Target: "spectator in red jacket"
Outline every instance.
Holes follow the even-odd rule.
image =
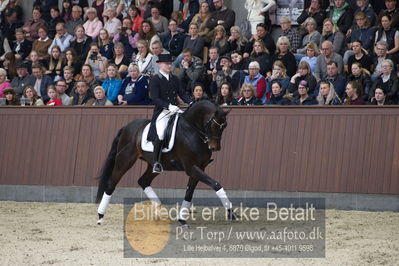
[[[265,97],[266,87],[266,81],[264,76],[259,73],[260,69],[260,64],[256,61],[254,61],[249,64],[248,69],[249,75],[245,77],[244,83],[248,83],[252,85],[256,90],[256,98],[260,99]]]
[[[50,85],[47,90],[48,97],[50,98],[46,105],[51,106],[60,106],[62,105],[62,101],[59,99],[58,94],[54,86],[55,85]]]

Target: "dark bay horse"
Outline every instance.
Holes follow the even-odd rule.
[[[187,188],[184,200],[181,206],[181,211],[187,211],[190,206],[194,191],[199,181],[201,181],[215,190],[217,195],[228,212],[229,218],[234,221],[235,217],[232,211],[232,206],[221,184],[206,174],[204,170],[210,162],[212,151],[218,151],[221,147],[221,136],[227,125],[226,118],[228,113],[209,101],[203,100],[193,104],[180,116],[177,126],[174,146],[170,152],[162,154],[162,163],[164,170],[171,171],[184,171],[189,177]],[[121,128],[113,141],[112,146],[104,165],[99,180],[99,185],[97,195],[97,203],[101,201],[98,210],[99,219],[98,224],[102,223],[105,212],[115,188],[122,177],[134,164],[138,158],[139,159],[146,161],[148,165],[144,174],[138,179],[138,183],[144,191],[147,196],[154,202],[160,204],[160,200],[151,187],[151,183],[158,174],[152,172],[153,153],[145,152],[141,149],[141,141],[142,133],[145,127],[150,121],[145,119],[139,119],[131,122],[127,125]],[[179,218],[180,225],[187,225],[186,220],[181,214]]]

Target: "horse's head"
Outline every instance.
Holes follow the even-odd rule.
[[[184,118],[198,134],[201,138],[203,142],[207,144],[209,149],[213,151],[217,151],[221,149],[221,136],[223,132],[227,125],[226,116],[230,111],[225,111],[221,108],[213,103],[207,100],[201,100],[191,105],[184,113]]]
[[[221,148],[221,138],[223,131],[227,126],[227,122],[226,118],[230,110],[225,112],[224,110],[219,107],[218,106],[212,117],[209,118],[206,122],[204,127],[208,140],[208,146],[210,150],[215,151],[219,151]]]

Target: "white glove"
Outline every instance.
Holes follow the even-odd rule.
[[[168,110],[173,113],[176,113],[180,111],[180,108],[179,107],[175,105],[169,104]]]

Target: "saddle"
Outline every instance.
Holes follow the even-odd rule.
[[[180,114],[176,113],[165,119],[169,119],[168,120],[166,124],[165,121],[157,121],[156,123],[157,131],[163,131],[163,143],[162,152],[165,153],[171,151],[174,145],[176,132],[177,124],[179,117],[179,115]],[[149,122],[144,129],[142,134],[141,143],[141,147],[143,151],[148,152],[152,152],[155,150],[151,141],[147,141],[147,137],[149,130],[150,126]]]

